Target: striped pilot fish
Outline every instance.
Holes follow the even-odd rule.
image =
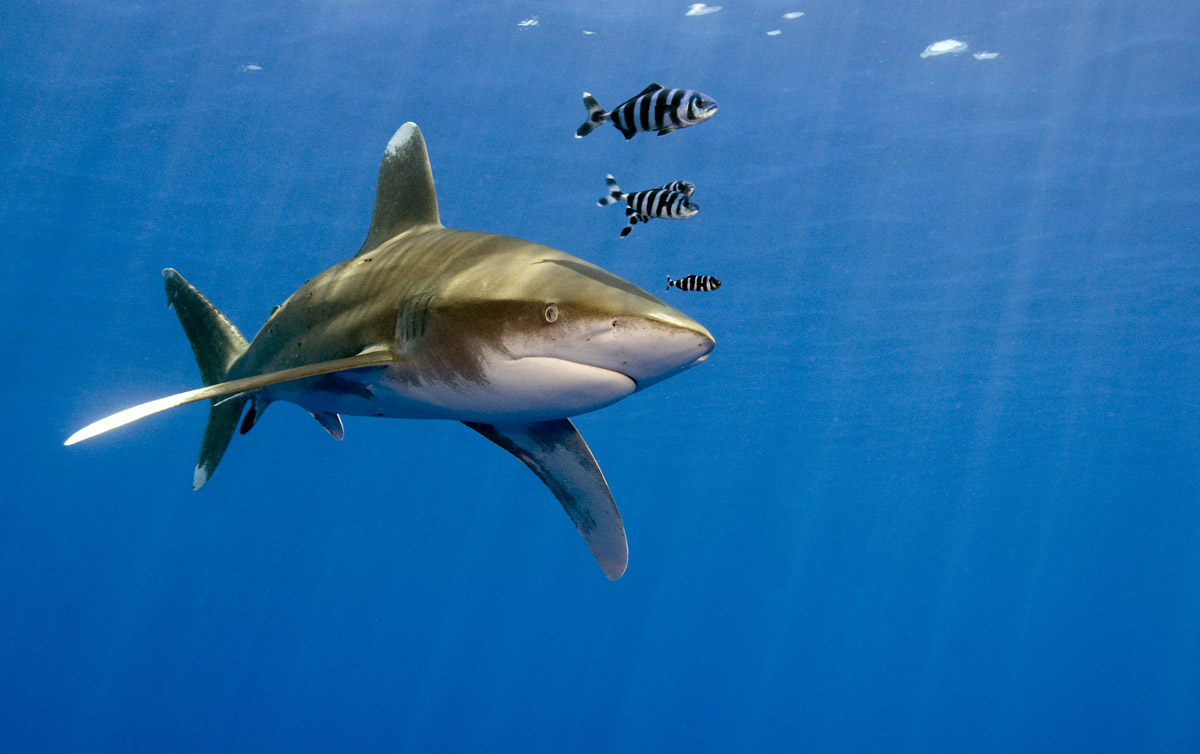
[[[584,92],[583,99],[589,118],[577,129],[576,138],[582,138],[609,120],[628,139],[640,132],[657,132],[661,137],[680,128],[700,123],[712,117],[718,109],[718,105],[711,97],[695,91],[683,89],[666,89],[656,83],[652,83],[637,95],[607,112],[590,93]]]
[[[688,181],[683,181],[682,180],[669,183],[661,188],[668,191],[680,192],[686,194],[689,198],[693,193],[695,189],[694,184]]]
[[[599,199],[598,204],[603,206],[624,200],[627,204],[626,211],[629,223],[620,233],[621,237],[627,236],[638,222],[646,223],[652,217],[677,219],[690,218],[698,213],[698,206],[692,203],[689,198],[695,187],[692,183],[685,181],[676,181],[659,188],[640,191],[628,194],[622,193],[613,176],[610,174],[605,177],[609,193]]]
[[[667,291],[672,287],[676,287],[684,291],[710,291],[715,290],[721,286],[721,281],[714,277],[706,275],[696,275],[692,274],[684,277],[677,280],[667,276]]]

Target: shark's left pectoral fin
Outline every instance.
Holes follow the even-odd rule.
[[[369,349],[355,356],[306,365],[255,376],[228,381],[150,401],[119,412],[89,425],[70,436],[64,444],[71,445],[162,411],[198,401],[248,395],[274,384],[326,374],[370,367],[386,366],[398,362],[396,355],[387,349]],[[340,428],[340,417],[335,428],[332,419],[316,417],[336,438]],[[215,405],[228,405],[218,401]]]
[[[512,425],[498,425],[464,422],[468,426],[514,455],[532,470],[552,491],[575,524],[597,562],[610,580],[619,579],[625,571],[628,559],[627,541],[620,515],[604,477],[586,443],[570,421],[566,418],[552,421]]]

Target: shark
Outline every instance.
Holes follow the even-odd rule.
[[[306,410],[335,440],[344,438],[343,416],[454,420],[462,423],[520,460],[540,478],[569,516],[607,579],[620,579],[628,564],[627,537],[608,483],[571,417],[601,409],[705,361],[715,347],[714,337],[703,325],[638,287],[592,263],[541,244],[500,234],[447,228],[441,222],[426,143],[420,129],[410,121],[399,128],[388,143],[381,162],[372,217],[366,238],[357,254],[310,279],[277,308],[249,342],[217,308],[174,269],[163,270],[166,295],[192,348],[204,387],[152,400],[107,416],[72,434],[64,443],[70,446],[162,411],[200,401],[209,401],[209,415],[192,481],[197,491],[210,479],[236,432],[250,432],[272,402],[290,402]]]

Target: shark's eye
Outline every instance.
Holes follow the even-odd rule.
[[[558,307],[554,304],[550,304],[545,307],[543,314],[545,319],[549,323],[554,323],[557,319],[559,314]]]

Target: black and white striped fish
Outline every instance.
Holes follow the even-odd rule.
[[[721,281],[714,277],[706,275],[694,275],[689,275],[677,280],[667,277],[667,291],[672,287],[676,287],[684,291],[710,291],[715,290],[721,286]]]
[[[626,213],[629,220],[628,225],[619,233],[624,238],[631,232],[633,226],[640,222],[644,223],[654,217],[677,219],[689,218],[697,214],[699,208],[689,200],[690,193],[694,190],[694,185],[685,181],[676,181],[663,187],[626,194],[622,193],[613,176],[610,174],[605,177],[609,193],[599,199],[598,204],[603,206],[624,200],[627,204]]]
[[[694,193],[695,185],[688,181],[679,180],[669,183],[662,187],[664,190],[680,192],[685,194],[689,197]]]
[[[657,132],[661,137],[680,128],[701,123],[714,115],[718,108],[717,103],[707,95],[687,89],[666,89],[656,83],[652,83],[640,93],[607,112],[590,93],[584,91],[583,100],[588,112],[588,119],[577,129],[576,138],[582,138],[607,121],[611,121],[627,140],[640,132]]]

